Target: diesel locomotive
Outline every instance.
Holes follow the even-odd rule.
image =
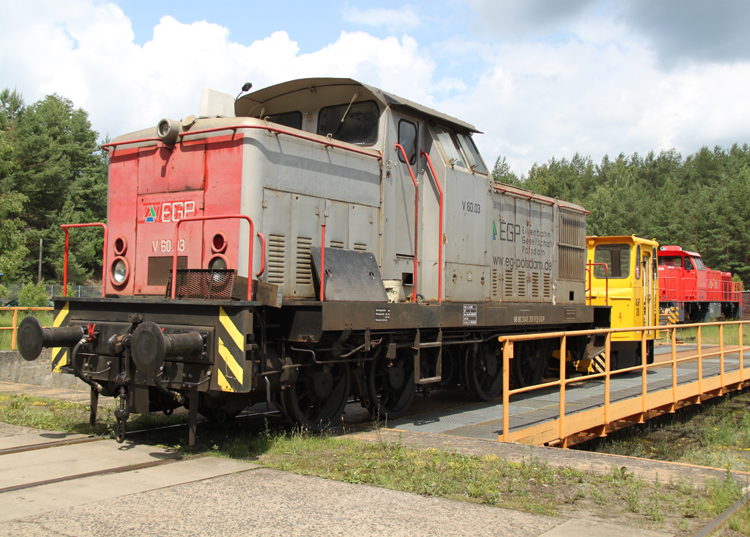
[[[91,386],[93,420],[98,395],[119,397],[117,440],[124,439],[128,415],[187,406],[190,410],[192,442],[197,412],[220,423],[255,402],[275,403],[291,421],[314,430],[338,420],[351,397],[376,416],[389,420],[406,412],[416,392],[461,385],[474,400],[492,400],[502,388],[500,335],[607,327],[609,309],[586,305],[586,209],[494,181],[472,138],[478,131],[468,123],[352,79],[310,78],[283,83],[252,92],[247,83],[239,97],[204,89],[198,116],[162,120],[154,127],[118,137],[104,146],[109,152],[109,197],[103,298],[55,298],[54,326],[44,328],[31,316],[19,326],[18,345],[25,359],[35,359],[43,347],[52,347],[53,370],[76,375]],[[511,369],[513,383],[522,386],[540,382],[557,341],[547,340],[517,344]],[[587,340],[571,337],[566,346],[576,360],[584,357]]]

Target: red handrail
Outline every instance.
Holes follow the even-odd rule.
[[[417,302],[417,274],[418,252],[418,233],[419,229],[418,224],[418,213],[419,197],[418,184],[415,178],[414,174],[408,161],[409,160],[402,145],[395,143],[394,150],[400,150],[403,156],[405,164],[407,165],[409,171],[415,187],[415,228],[414,251],[414,264],[413,287],[413,294],[412,301]]]
[[[248,265],[248,279],[247,300],[252,301],[252,277],[253,255],[254,223],[249,217],[245,215],[232,214],[232,215],[199,216],[184,218],[175,222],[175,234],[172,273],[171,298],[176,298],[178,251],[177,247],[179,239],[179,226],[184,222],[238,218],[248,220],[250,227],[249,256]],[[265,251],[261,253],[265,258]]]
[[[382,156],[379,151],[359,149],[327,138],[322,139],[313,135],[306,134],[268,125],[230,125],[228,126],[211,128],[192,131],[186,131],[178,133],[179,137],[229,130],[234,131],[241,129],[249,129],[264,130],[278,134],[284,134],[293,137],[302,139],[323,145],[327,147],[333,147],[359,154],[372,157],[381,160]],[[101,146],[104,149],[124,145],[133,144],[151,141],[162,141],[161,138],[154,137],[131,140],[126,140],[108,143]]]
[[[104,231],[103,252],[102,286],[102,299],[106,296],[107,253],[108,233],[108,228],[106,224],[102,223],[85,223],[83,224],[68,224],[59,226],[65,231],[65,243],[64,266],[63,297],[67,297],[68,265],[69,243],[69,228],[94,227],[102,227]]]
[[[589,284],[586,290],[589,294],[588,298],[589,300],[589,305],[591,305],[592,297],[592,276],[591,267],[598,266],[605,266],[605,305],[609,306],[608,305],[608,263],[595,263],[587,262],[587,269]]]
[[[320,289],[320,300],[322,303],[325,299],[324,289],[325,283],[325,231],[326,225],[324,222],[322,225],[321,248],[321,266]]]
[[[263,273],[264,273],[265,269],[265,258],[266,244],[266,240],[264,234],[259,231],[257,235],[261,238],[261,246],[262,250],[261,261],[261,267],[258,273],[256,273],[256,277],[260,278]]]
[[[426,157],[433,179],[439,191],[439,273],[438,296],[438,303],[442,302],[443,268],[443,192],[428,153],[422,150],[420,155]]]

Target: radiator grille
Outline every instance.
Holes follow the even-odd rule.
[[[491,298],[496,299],[499,293],[498,270],[493,268],[491,272],[491,276],[492,280],[491,285]]]
[[[586,256],[585,245],[586,222],[585,215],[561,210],[559,214],[560,222],[560,236],[558,250],[558,279],[565,280],[583,282],[584,278]]]
[[[518,297],[520,298],[526,296],[526,271],[518,271],[517,276],[517,283]]]
[[[299,285],[308,285],[312,284],[311,247],[312,245],[312,238],[298,237],[296,247],[296,283]]]
[[[354,248],[352,248],[356,251],[365,252],[367,251],[367,245],[362,243],[354,243]]]
[[[235,274],[235,270],[224,269],[220,270],[212,269],[177,269],[175,298],[188,299],[232,299],[232,293]],[[167,283],[165,297],[171,298],[172,276],[171,271]]]
[[[539,273],[533,272],[531,275],[531,282],[532,298],[539,298],[540,294],[540,280]]]
[[[551,297],[551,275],[548,273],[543,273],[543,298],[547,299]]]
[[[340,241],[336,241],[332,240],[331,239],[329,247],[332,248],[340,249],[344,249],[344,243]]]
[[[504,298],[513,298],[513,270],[506,269],[504,273]]]
[[[268,282],[280,285],[284,285],[285,275],[285,267],[286,261],[285,257],[286,251],[286,240],[285,236],[281,235],[270,234],[268,244]]]

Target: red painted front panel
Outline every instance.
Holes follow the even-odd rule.
[[[206,163],[207,177],[205,195],[205,215],[241,214],[242,166],[242,135],[235,135],[233,139],[229,136],[216,137],[209,140],[206,153]],[[237,269],[239,250],[239,233],[240,225],[247,226],[247,222],[236,219],[205,221],[204,226],[205,243],[203,249],[203,262],[205,267],[214,255],[211,249],[211,243],[214,235],[219,232],[223,232],[227,239],[227,249],[225,253],[230,269]],[[246,272],[246,267],[242,267],[242,272]]]
[[[138,149],[122,150],[116,149],[110,159],[109,174],[109,206],[108,211],[109,243],[106,248],[109,262],[106,294],[133,295],[134,281],[133,267],[135,262],[136,242],[136,228],[134,215],[137,203]],[[111,266],[116,257],[113,246],[118,237],[125,238],[127,248],[124,256],[130,267],[129,276],[122,287],[114,287],[111,278]]]
[[[175,145],[172,161],[171,173],[169,175],[169,191],[199,190],[203,190],[205,185],[205,140],[183,142]]]

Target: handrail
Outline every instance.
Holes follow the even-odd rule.
[[[326,223],[321,224],[322,229],[321,236],[321,265],[320,288],[320,300],[321,302],[325,301],[325,295],[324,291],[325,283],[325,235]]]
[[[278,134],[284,134],[293,137],[321,144],[327,147],[333,147],[347,151],[372,157],[381,160],[382,156],[379,151],[375,150],[368,151],[349,146],[339,142],[327,138],[323,139],[318,138],[314,135],[307,135],[300,132],[296,132],[268,125],[230,125],[226,126],[209,128],[192,131],[185,131],[178,133],[179,137],[230,130],[235,132],[239,129],[247,129],[264,130]],[[106,148],[152,141],[164,141],[158,137],[149,137],[132,140],[126,140],[108,143],[101,146],[102,148]]]
[[[175,226],[175,233],[172,271],[171,299],[176,299],[178,253],[179,227],[183,222],[228,219],[234,218],[248,220],[250,227],[249,256],[248,263],[248,275],[247,298],[248,302],[252,300],[252,278],[253,256],[254,223],[249,216],[238,214],[233,214],[229,215],[198,216],[185,218],[176,221]],[[264,258],[266,252],[262,252]]]
[[[261,238],[261,246],[262,250],[261,261],[261,267],[258,273],[257,272],[255,277],[260,278],[265,271],[265,260],[266,244],[266,240],[264,234],[258,231],[257,235]]]
[[[739,370],[732,371],[731,375],[739,375],[739,386],[747,382],[743,351],[750,348],[743,344],[742,330],[745,325],[750,325],[750,321],[731,321],[729,322],[697,323],[677,326],[651,326],[608,329],[596,329],[501,336],[497,339],[503,346],[503,392],[502,401],[503,425],[498,440],[506,442],[515,441],[510,435],[510,396],[556,386],[560,387],[559,437],[561,447],[567,447],[568,438],[576,432],[568,432],[565,427],[565,390],[567,385],[589,380],[605,378],[605,388],[603,414],[603,425],[597,422],[595,428],[599,429],[601,435],[606,435],[608,424],[625,418],[621,416],[610,416],[609,384],[612,374],[642,371],[641,411],[632,413],[643,416],[649,409],[662,408],[664,404],[647,403],[653,396],[648,390],[646,373],[651,368],[672,366],[672,384],[667,405],[671,413],[685,396],[678,397],[677,364],[698,360],[698,402],[704,394],[703,359],[709,357],[718,357],[720,372],[712,377],[718,379],[722,388],[736,383],[736,379],[726,379],[725,362],[727,353],[739,352]],[[511,390],[508,378],[510,367],[509,360],[514,358],[514,343],[537,339],[557,339],[561,339],[560,379]],[[568,337],[606,334],[605,351],[605,372],[567,379],[564,372],[564,364]],[[640,365],[614,370],[610,368],[612,334],[623,332],[639,332],[641,336],[641,356]],[[647,364],[646,333],[660,330],[670,332],[671,357],[665,361]],[[677,358],[676,345],[676,330],[697,327],[697,354]],[[719,349],[715,352],[703,352],[701,332],[708,326],[719,326]],[[724,342],[724,327],[738,326],[738,345],[727,346]]]
[[[422,150],[421,149],[420,155],[426,157],[431,174],[439,192],[439,258],[438,275],[439,279],[438,288],[438,303],[442,302],[443,270],[443,192],[431,161],[429,154]]]
[[[284,134],[293,137],[321,144],[327,147],[333,147],[359,154],[372,157],[381,160],[383,156],[376,150],[370,150],[376,152],[377,154],[367,151],[346,145],[328,138],[321,139],[313,135],[306,134],[268,125],[231,125],[233,126],[217,127],[192,131],[184,131],[177,134],[181,138],[187,136],[227,130],[248,129],[264,130],[278,134]]]
[[[589,293],[588,298],[590,306],[593,298],[592,283],[592,272],[591,267],[596,266],[605,266],[605,305],[609,306],[608,305],[608,272],[609,272],[607,263],[595,263],[587,262],[587,269],[589,284],[587,290],[585,291]]]
[[[417,301],[417,282],[418,244],[418,235],[419,231],[418,220],[419,193],[418,184],[410,165],[409,160],[402,145],[396,142],[395,145],[394,150],[398,151],[400,149],[410,174],[415,187],[415,227],[414,250],[414,264],[413,287],[413,292],[412,301],[416,303]]]
[[[102,285],[102,298],[105,298],[106,294],[107,274],[107,255],[108,233],[108,228],[106,224],[102,223],[85,223],[81,224],[71,224],[59,225],[65,232],[64,274],[63,287],[63,297],[67,297],[68,267],[69,243],[69,228],[94,227],[102,227],[104,231],[103,252]]]

